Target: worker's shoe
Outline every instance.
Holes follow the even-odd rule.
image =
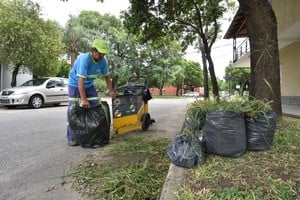
[[[68,140],[68,145],[71,146],[78,146],[79,145],[76,141],[72,140]]]

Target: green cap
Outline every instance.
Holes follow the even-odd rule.
[[[107,43],[103,40],[97,39],[96,38],[93,42],[91,47],[96,48],[99,53],[107,54],[109,53],[109,49]]]

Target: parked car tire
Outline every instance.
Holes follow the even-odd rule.
[[[33,95],[30,99],[29,104],[32,108],[37,109],[42,107],[43,105],[43,98],[39,95]]]

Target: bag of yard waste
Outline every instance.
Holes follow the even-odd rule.
[[[83,108],[76,104],[74,104],[69,110],[68,114],[69,120],[69,124],[73,138],[76,141],[81,145],[85,147],[90,147],[101,146],[109,143],[110,135],[110,118],[109,111],[106,105],[101,104],[95,107],[88,109]]]
[[[201,142],[196,136],[192,136],[180,135],[181,136],[177,136],[173,142],[168,145],[167,152],[168,156],[172,162],[174,164],[177,166],[187,168],[191,168],[195,166],[200,165],[204,163],[204,154],[202,148]]]
[[[272,145],[273,143],[276,126],[277,125],[276,118],[276,113],[273,111],[268,111],[264,113],[261,112],[251,117],[247,116],[246,119],[246,124],[247,142],[247,146],[248,150],[258,151],[261,150],[265,150],[269,149]]]
[[[244,154],[247,147],[247,143],[245,121],[244,114],[230,111],[209,111],[207,114],[203,131],[203,135],[205,143],[205,148],[208,153],[229,157],[238,157]]]

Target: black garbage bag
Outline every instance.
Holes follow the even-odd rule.
[[[247,142],[247,146],[248,150],[258,151],[262,150],[266,150],[270,148],[272,145],[274,140],[275,130],[277,125],[276,118],[276,113],[273,111],[268,111],[265,113],[259,113],[256,115],[252,117],[246,117],[246,124]]]
[[[245,122],[245,118],[243,113],[239,113],[230,111],[209,111],[207,114],[203,131],[203,135],[205,143],[205,148],[207,152],[218,155],[228,157],[238,157],[244,154],[247,147],[247,143]]]
[[[110,122],[109,118],[111,117],[107,114],[105,105],[99,105],[95,107],[88,109],[83,108],[76,104],[73,104],[69,110],[68,114],[69,120],[69,124],[71,131],[72,136],[74,140],[78,142],[81,146],[87,147],[102,146],[109,143],[110,135]]]
[[[185,135],[181,135],[176,137],[172,143],[170,143],[167,149],[167,154],[169,158],[172,162],[174,164],[177,166],[187,168],[191,168],[195,166],[203,164],[205,159],[201,144],[201,141],[196,137],[189,137]]]

